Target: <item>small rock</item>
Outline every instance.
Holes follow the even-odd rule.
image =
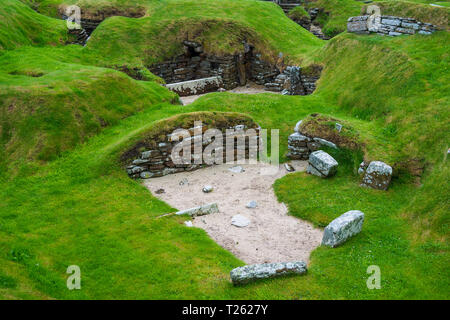
[[[179,185],[188,185],[189,184],[187,179],[185,178],[179,182]]]
[[[185,221],[184,224],[188,227],[193,227],[193,223],[190,221]]]
[[[234,173],[241,173],[245,171],[241,166],[235,166],[228,169],[228,170]]]
[[[245,227],[249,225],[250,224],[250,220],[244,216],[239,214],[232,217],[232,219],[231,224],[238,227]]]
[[[140,177],[143,179],[147,179],[151,178],[154,174],[150,172],[146,171],[140,173]]]
[[[247,203],[246,207],[249,208],[256,208],[257,206],[257,202],[253,200],[251,201],[248,203]]]
[[[165,190],[161,188],[155,191],[156,194],[161,194],[165,193]]]
[[[285,163],[284,165],[286,170],[289,172],[291,172],[295,171],[294,167],[290,164],[289,163]]]
[[[338,132],[341,132],[343,126],[341,124],[337,123],[336,122],[335,127]]]
[[[203,187],[202,191],[205,193],[209,193],[213,191],[213,187],[209,185],[207,185]]]
[[[225,92],[228,91],[224,88],[219,88],[218,87],[217,92]]]
[[[334,149],[338,149],[336,145],[335,143],[334,145],[334,143],[327,140],[320,138],[317,137],[313,138],[313,140],[321,144],[322,145],[327,146]]]

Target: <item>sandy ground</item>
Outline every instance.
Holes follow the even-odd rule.
[[[273,182],[288,173],[282,165],[275,175],[261,174],[271,165],[260,163],[256,165],[240,165],[246,170],[241,173],[234,173],[228,170],[233,165],[218,165],[194,171],[168,175],[163,177],[145,180],[144,184],[152,193],[175,208],[182,210],[201,205],[216,202],[221,212],[193,218],[194,227],[202,228],[220,245],[248,264],[272,262],[303,261],[308,262],[310,253],[315,248],[320,245],[323,232],[319,229],[315,228],[309,223],[288,215],[286,205],[278,202],[272,188]],[[246,227],[237,227],[231,224],[232,216],[240,214],[250,219],[250,224]],[[297,171],[305,170],[307,162],[303,161],[290,162]],[[203,193],[202,188],[206,185],[211,185],[215,189],[210,193]],[[253,200],[257,202],[257,207],[252,209],[246,208],[246,204]],[[156,195],[155,191],[162,188],[164,192]]]
[[[233,89],[226,91],[229,92],[238,93],[251,94],[266,93],[268,92],[277,94],[277,92],[274,92],[265,90],[263,85],[258,85],[254,83],[250,83],[245,86],[237,87]],[[187,105],[193,102],[205,94],[201,94],[199,95],[194,95],[182,97],[180,97],[180,99],[183,105]]]

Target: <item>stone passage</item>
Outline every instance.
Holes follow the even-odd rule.
[[[217,56],[204,52],[203,45],[193,41],[184,41],[184,54],[177,56],[170,60],[148,66],[150,71],[164,79],[168,88],[172,88],[171,84],[175,84],[192,80],[209,78],[214,77],[220,77],[224,89],[229,90],[247,84],[250,80],[258,85],[265,85],[267,90],[280,92],[286,89],[285,94],[293,94],[304,95],[312,93],[315,89],[315,84],[320,75],[321,67],[310,68],[312,69],[305,72],[298,67],[287,67],[281,74],[279,69],[274,65],[262,60],[261,54],[254,52],[254,48],[250,45],[244,42],[244,52],[237,55]],[[215,86],[207,88],[203,93],[218,90]]]
[[[306,263],[301,261],[295,262],[268,263],[260,264],[248,265],[241,267],[235,268],[230,272],[230,276],[232,283],[236,285],[243,284],[257,280],[266,278],[270,278],[288,275],[291,274],[303,275],[307,272],[307,268]]]
[[[122,160],[126,165],[126,171],[131,178],[139,178],[146,179],[186,171],[190,171],[215,164],[251,158],[256,160],[258,151],[260,127],[250,119],[227,119],[226,115],[222,120],[214,125],[203,124],[195,127],[173,127],[165,130],[165,133],[157,132],[138,143],[130,150],[122,154]],[[223,141],[216,140],[219,135]],[[212,128],[216,131],[206,131]],[[209,133],[214,133],[213,137]]]
[[[373,18],[367,14],[363,16],[349,17],[347,24],[347,32],[363,34],[376,33],[382,35],[394,36],[419,34],[428,35],[437,30],[436,26],[429,23],[422,23],[413,18],[408,18],[392,16],[380,16]]]

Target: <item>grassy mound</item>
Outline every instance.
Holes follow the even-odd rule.
[[[67,28],[65,22],[44,16],[37,13],[27,6],[17,0],[2,0],[0,3],[0,51],[13,49],[22,46],[32,45],[39,46],[50,44],[52,45],[59,44],[64,44],[68,39]]]
[[[148,2],[149,17],[139,19],[109,18],[95,31],[91,48],[72,46],[64,48],[23,48],[5,53],[0,58],[1,120],[2,158],[14,160],[48,154],[78,142],[73,150],[30,172],[25,166],[13,180],[0,175],[0,298],[115,299],[211,299],[311,299],[318,298],[431,299],[448,298],[450,254],[449,243],[450,206],[448,200],[450,172],[447,156],[448,144],[449,93],[448,54],[444,44],[449,42],[448,32],[442,31],[429,36],[416,35],[395,38],[344,34],[326,42],[307,37],[272,4],[241,0],[244,10],[237,10],[239,1],[222,1],[223,7],[215,8],[216,1],[182,1]],[[347,210],[360,209],[366,214],[363,232],[335,250],[321,247],[314,250],[307,276],[267,280],[241,287],[233,287],[229,281],[229,270],[244,264],[212,241],[203,230],[183,227],[184,217],[154,218],[175,209],[155,198],[137,181],[129,179],[119,157],[149,132],[160,129],[161,119],[185,119],[185,112],[219,112],[245,113],[264,128],[279,129],[281,161],[287,151],[287,139],[297,121],[317,112],[329,127],[335,121],[342,123],[346,137],[355,138],[363,148],[328,150],[341,163],[337,175],[329,180],[300,173],[289,174],[274,185],[279,200],[286,203],[291,214],[322,227]],[[169,20],[175,26],[166,34],[176,39],[177,30],[185,30],[170,17],[180,18],[185,14],[188,23],[213,21],[210,31],[219,25],[219,35],[231,34],[229,49],[237,48],[242,31],[257,36],[261,44],[269,44],[295,61],[304,59],[325,66],[316,92],[309,96],[287,96],[272,94],[242,95],[225,92],[205,95],[188,107],[157,102],[168,101],[174,96],[152,81],[136,81],[121,73],[97,65],[137,65],[163,57],[164,45],[139,37],[156,37]],[[360,188],[356,169],[363,157],[372,160],[383,160],[403,170],[393,180],[388,192]],[[66,290],[67,265],[79,265],[82,273],[82,290]],[[380,265],[382,276],[382,290],[367,290],[368,265]],[[426,167],[418,186],[411,176],[411,160],[420,160]],[[197,34],[214,46],[213,36],[206,33]],[[146,27],[136,38],[126,30],[137,30],[141,25]],[[239,29],[237,33],[225,28],[227,22]],[[106,120],[110,126],[101,131],[101,119]],[[48,144],[47,153],[38,147]]]
[[[139,19],[130,19],[119,17],[108,18],[94,32],[88,44],[89,48],[97,51],[117,62],[124,61],[123,52],[127,52],[127,59],[134,59],[146,64],[166,58],[173,55],[182,53],[181,41],[186,40],[193,40],[202,41],[205,45],[205,50],[210,53],[219,55],[243,51],[243,39],[255,46],[256,50],[272,61],[276,60],[281,51],[287,57],[286,61],[300,62],[311,52],[323,45],[321,41],[286,17],[281,9],[273,3],[261,1],[247,0],[228,0],[224,1],[214,0],[174,0],[170,1],[151,2],[148,6],[148,17]]]
[[[450,8],[430,6],[429,4],[416,3],[400,1],[382,1],[369,4],[372,5],[376,5],[380,7],[382,15],[391,15],[405,17],[411,17],[423,22],[431,23],[444,29],[449,29]],[[361,9],[361,13],[365,13],[368,5],[366,5]]]
[[[121,72],[70,62],[70,56],[76,56],[82,48],[78,46],[71,46],[63,49],[51,48],[41,49],[25,48],[8,52],[0,56],[0,63],[2,67],[0,71],[0,105],[2,134],[0,142],[2,153],[2,165],[9,166],[18,160],[50,160],[97,133],[104,127],[116,123],[121,119],[156,103],[173,100],[175,95],[155,82],[147,82],[135,81]],[[64,57],[64,63],[57,59],[59,55]]]

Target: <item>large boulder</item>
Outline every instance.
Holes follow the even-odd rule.
[[[392,176],[392,167],[383,162],[379,161],[372,161],[365,170],[362,181],[361,186],[377,189],[383,190],[387,190],[391,180]]]
[[[325,228],[322,241],[322,245],[325,245],[330,247],[334,247],[338,246],[346,241],[351,237],[361,232],[364,219],[364,213],[358,210],[352,210],[347,212],[335,219]]]
[[[319,151],[312,152],[309,157],[309,161],[307,169],[307,173],[311,174],[316,175],[323,178],[333,176],[337,171],[338,163],[331,155],[321,150],[317,150]]]
[[[230,273],[231,280],[234,285],[243,284],[254,281],[259,279],[270,278],[286,275],[292,274],[296,274],[301,275],[307,273],[307,268],[306,263],[301,261],[295,262],[267,263],[261,264],[247,265],[242,267],[234,268]]]

